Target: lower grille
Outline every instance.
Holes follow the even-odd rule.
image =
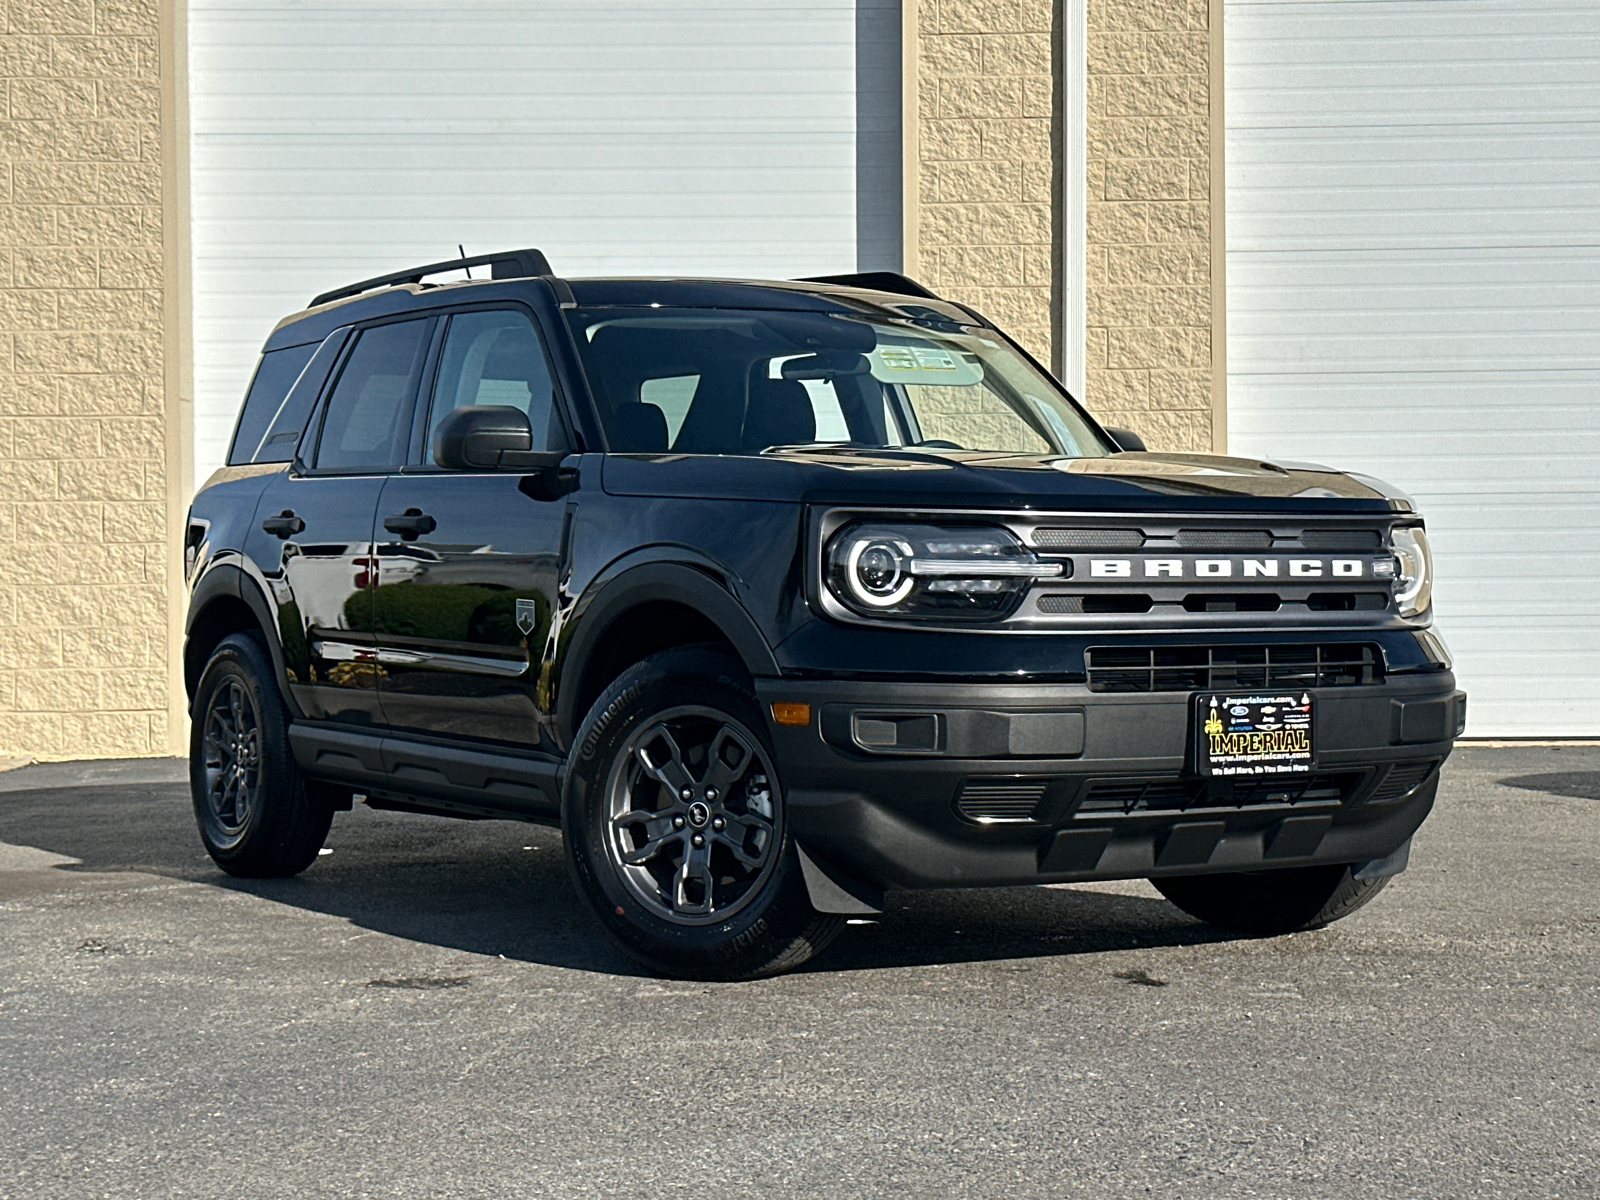
[[[1295,806],[1340,804],[1358,787],[1363,777],[1359,772],[1235,780],[1108,780],[1092,783],[1074,815],[1080,819],[1106,816],[1184,812],[1200,809],[1231,809],[1283,805]]]
[[[1371,644],[1313,644],[1206,647],[1093,647],[1086,652],[1088,688],[1097,692],[1159,692],[1163,691],[1292,689],[1369,685],[1383,682],[1379,649]]]
[[[958,797],[957,808],[961,815],[971,820],[984,823],[1030,821],[1050,781],[1038,779],[1009,778],[1005,779],[975,779],[966,781]]]
[[[1369,799],[1368,803],[1382,803],[1399,799],[1412,792],[1428,778],[1438,764],[1436,759],[1418,762],[1401,763],[1391,767],[1387,775]]]

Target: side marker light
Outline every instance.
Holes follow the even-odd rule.
[[[774,721],[779,725],[794,726],[804,726],[810,724],[811,714],[811,707],[809,703],[795,702],[773,702],[770,707]]]

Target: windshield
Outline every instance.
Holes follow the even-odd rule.
[[[770,310],[607,308],[568,313],[613,451],[636,453],[758,454],[777,447],[832,443],[871,448],[917,447],[1079,457],[1103,457],[1109,449],[1082,413],[1034,366],[991,331],[938,319],[918,320]]]

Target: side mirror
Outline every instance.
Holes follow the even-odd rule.
[[[532,451],[532,428],[525,412],[510,406],[465,406],[453,410],[441,421],[435,433],[434,460],[441,467],[457,470],[499,470],[538,471],[557,466],[566,454],[561,451]]]
[[[1146,445],[1139,435],[1130,430],[1108,427],[1106,431],[1121,452],[1146,452]]]

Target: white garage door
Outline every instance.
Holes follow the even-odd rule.
[[[1369,471],[1415,494],[1429,520],[1438,562],[1440,624],[1471,697],[1469,735],[1579,736],[1600,734],[1600,6],[1593,0],[1226,0],[1229,448],[1247,454],[1312,459]]]
[[[897,266],[899,241],[898,10],[896,0],[353,0],[189,0],[196,471],[202,481],[221,460],[260,344],[278,319],[332,286],[422,262],[529,245],[544,249],[558,273],[674,273],[782,277]]]

